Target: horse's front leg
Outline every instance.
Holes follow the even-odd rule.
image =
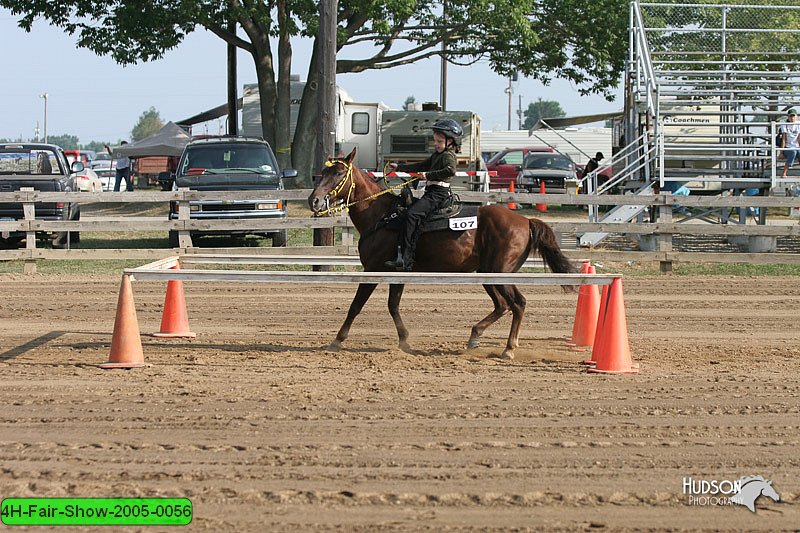
[[[388,308],[397,330],[399,341],[399,345],[400,349],[408,353],[414,353],[407,341],[409,333],[404,324],[400,315],[399,308],[400,301],[404,290],[404,284],[391,284],[389,289]]]
[[[351,304],[346,318],[335,338],[333,342],[328,346],[328,350],[337,351],[341,348],[342,343],[348,336],[350,328],[355,318],[359,314],[377,286],[377,284],[363,284],[362,282],[359,286]]]

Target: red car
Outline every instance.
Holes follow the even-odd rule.
[[[525,147],[523,148],[507,148],[502,150],[493,156],[486,164],[487,170],[497,172],[497,176],[490,177],[490,189],[507,189],[512,182],[516,182],[526,155],[532,152],[555,153],[554,149],[547,147]]]
[[[88,154],[79,150],[64,150],[64,154],[65,154],[69,163],[71,164],[76,161],[81,161],[87,168],[89,165],[89,161],[91,160]]]

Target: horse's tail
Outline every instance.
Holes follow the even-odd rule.
[[[535,219],[529,219],[531,242],[530,249],[532,253],[539,253],[550,270],[555,273],[575,273],[577,270],[573,263],[565,256],[561,250],[554,232],[550,226],[541,220]]]

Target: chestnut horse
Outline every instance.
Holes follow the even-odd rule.
[[[532,252],[539,252],[547,265],[554,273],[575,273],[575,267],[561,251],[551,227],[539,220],[527,218],[499,205],[479,207],[477,229],[462,231],[446,230],[424,233],[419,237],[414,266],[414,271],[443,272],[488,272],[501,273],[518,271]],[[398,232],[384,227],[376,228],[380,220],[394,208],[396,198],[353,163],[356,152],[355,148],[346,158],[328,160],[307,202],[316,216],[349,208],[349,215],[360,236],[358,244],[360,259],[365,271],[376,272],[389,270],[383,263],[396,257]],[[507,344],[500,358],[513,359],[527,300],[515,285],[483,285],[494,305],[494,310],[472,327],[468,348],[476,348],[485,329],[510,311],[513,317]],[[348,335],[351,326],[378,284],[364,283],[359,285],[344,322],[329,349],[338,350]],[[408,340],[408,332],[399,314],[399,305],[404,288],[404,284],[390,284],[388,308],[397,330],[400,349],[412,353]]]

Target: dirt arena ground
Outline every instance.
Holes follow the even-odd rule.
[[[800,385],[797,378],[800,361],[800,279],[783,277],[633,277],[623,280],[632,354],[642,373],[628,376],[587,375],[577,362],[585,357],[564,347],[562,338],[570,332],[577,296],[550,287],[522,289],[529,302],[516,361],[508,363],[486,357],[501,352],[510,321],[507,317],[487,332],[482,348],[470,353],[463,350],[471,325],[489,311],[489,300],[480,288],[407,287],[402,309],[419,356],[400,352],[385,305],[387,290],[380,287],[355,325],[343,351],[334,354],[321,348],[334,337],[355,289],[350,285],[305,286],[217,283],[184,285],[194,340],[142,338],[148,369],[105,371],[95,365],[108,359],[120,278],[0,275],[0,464],[0,493],[4,497],[188,497],[194,504],[193,531],[489,531],[796,530],[800,525]],[[769,478],[783,501],[758,498],[755,513],[741,506],[689,506],[682,479],[733,480],[748,474]],[[134,281],[136,308],[142,333],[158,331],[166,284]]]

